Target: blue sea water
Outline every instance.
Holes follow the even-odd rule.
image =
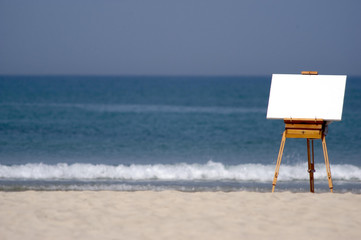
[[[284,124],[282,120],[267,120],[266,116],[271,76],[255,77],[197,77],[135,76],[131,77],[81,76],[0,76],[0,190],[115,190],[126,191],[149,190],[214,191],[271,191],[275,165]],[[342,122],[335,122],[330,125],[327,143],[335,192],[348,192],[361,193],[361,78],[350,76],[347,80],[343,117]],[[307,154],[306,139],[287,139],[276,190],[281,191],[308,191]],[[316,192],[327,192],[328,187],[321,143],[315,140],[315,160],[316,164],[315,183]]]

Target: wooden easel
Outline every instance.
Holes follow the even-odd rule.
[[[310,192],[314,192],[314,178],[313,173],[315,172],[314,167],[314,150],[313,139],[321,139],[327,174],[329,187],[331,192],[333,192],[333,187],[330,168],[325,137],[327,132],[327,122],[322,119],[297,119],[287,118],[289,119],[284,119],[285,129],[283,133],[278,156],[273,183],[272,192],[274,192],[279,172],[282,157],[285,144],[286,138],[307,138],[308,169],[310,180]],[[302,72],[302,74],[306,74],[317,75],[317,72]],[[310,148],[310,141],[311,143],[311,151]]]

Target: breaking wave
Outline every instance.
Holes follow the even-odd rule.
[[[257,182],[269,181],[273,180],[275,165],[251,164],[245,164],[226,166],[221,163],[210,161],[205,164],[188,164],[184,163],[174,164],[132,165],[119,165],[115,166],[100,164],[88,164],[80,163],[70,164],[60,163],[53,165],[38,163],[30,163],[22,165],[0,165],[0,179],[39,180],[96,180],[101,179],[108,180],[159,180],[174,181],[207,180],[214,181],[223,180],[246,181],[259,181]],[[281,165],[279,177],[279,181],[286,181],[303,180],[310,179],[307,170],[307,164],[298,164],[296,165]],[[333,180],[356,181],[361,181],[361,168],[353,165],[345,165],[335,164],[331,166]],[[315,179],[327,179],[326,172],[324,164],[316,164]]]

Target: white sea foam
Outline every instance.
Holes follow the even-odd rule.
[[[112,112],[133,112],[137,113],[148,112],[152,112],[175,113],[201,113],[224,114],[250,113],[253,112],[261,113],[265,112],[265,109],[257,108],[252,108],[230,107],[206,107],[196,106],[188,107],[190,106],[162,105],[108,105],[92,104],[87,105],[76,105],[76,107],[91,111]]]
[[[0,104],[1,105],[22,105],[40,107],[68,108],[74,108],[81,109],[86,111],[103,112],[133,113],[198,113],[221,114],[229,114],[252,113],[266,113],[266,108],[248,107],[227,107],[205,106],[189,106],[167,105],[148,105],[126,104],[69,104],[49,103],[43,104],[39,103],[35,104],[28,104],[30,103],[22,104],[14,103],[12,104],[9,103],[5,104]]]
[[[0,179],[24,179],[35,180],[60,179],[89,180],[102,179],[125,180],[168,180],[172,181],[197,180],[209,180],[213,181],[222,180],[257,181],[271,181],[273,177],[275,165],[249,164],[245,164],[226,166],[220,163],[210,161],[205,164],[189,164],[183,163],[171,165],[165,164],[143,165],[121,165],[115,166],[99,164],[86,164],[80,163],[70,164],[60,163],[55,165],[51,165],[40,163],[36,163],[10,166],[0,165]],[[279,181],[305,180],[309,178],[306,164],[292,165],[288,165],[282,164],[280,170]],[[344,180],[361,181],[361,168],[353,165],[339,165],[335,164],[331,166],[333,180]],[[327,179],[326,172],[324,164],[318,164],[316,167],[315,179]]]

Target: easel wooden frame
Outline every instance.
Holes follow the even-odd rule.
[[[333,186],[332,182],[330,165],[327,150],[326,139],[325,139],[327,131],[327,122],[322,119],[293,119],[284,119],[285,129],[283,133],[278,156],[277,161],[273,183],[272,192],[274,192],[278,176],[284,148],[285,144],[286,138],[307,138],[308,171],[310,176],[310,192],[314,192],[314,178],[313,173],[315,172],[314,167],[314,150],[313,139],[321,139],[327,174],[329,187],[331,192],[333,192]],[[310,141],[311,143],[312,155],[310,148]]]

